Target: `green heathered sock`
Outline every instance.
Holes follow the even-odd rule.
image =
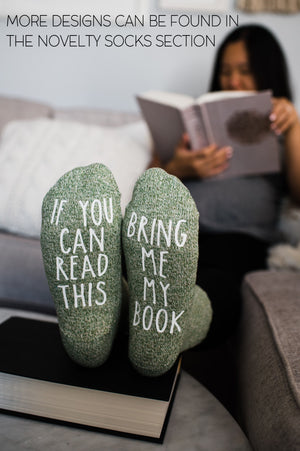
[[[123,245],[125,255],[129,288],[129,357],[134,367],[141,373],[148,376],[158,376],[170,369],[182,351],[201,342],[208,332],[212,314],[210,303],[205,293],[195,285],[198,256],[198,239],[199,215],[190,193],[180,180],[161,169],[154,168],[146,171],[136,183],[132,199],[126,210],[122,231]]]
[[[184,351],[195,346],[203,341],[206,336],[210,326],[212,318],[212,310],[210,302],[206,292],[202,290],[199,286],[195,285],[194,290],[193,296],[189,305],[188,318],[188,327],[184,337],[182,349],[181,351]]]
[[[109,169],[102,164],[92,164],[88,166],[76,168],[62,176],[46,195],[43,202],[42,215],[41,245],[47,278],[56,309],[62,341],[66,351],[73,360],[82,366],[93,367],[101,365],[108,358],[118,324],[121,304],[121,219],[120,194],[116,183]]]

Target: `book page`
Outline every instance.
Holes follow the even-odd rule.
[[[200,104],[217,101],[225,99],[236,98],[254,95],[258,93],[255,91],[216,91],[214,92],[209,92],[202,95],[196,99],[196,104]]]
[[[190,96],[176,93],[159,91],[152,90],[154,91],[149,91],[137,96],[137,98],[142,98],[157,102],[158,103],[164,104],[175,107],[179,109],[182,109],[187,107],[194,103],[194,99]]]

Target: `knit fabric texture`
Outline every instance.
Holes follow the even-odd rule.
[[[198,211],[189,192],[179,179],[158,168],[153,168],[148,170],[140,177],[135,186],[132,199],[126,210],[122,230],[123,247],[125,255],[129,289],[129,357],[135,369],[146,376],[158,376],[169,370],[175,362],[179,354],[184,350],[199,343],[206,335],[211,321],[212,313],[209,300],[204,292],[195,285],[198,255]]]
[[[42,213],[41,244],[45,270],[51,292],[56,308],[62,341],[66,351],[72,360],[85,367],[96,367],[102,364],[109,355],[118,324],[121,304],[121,220],[120,195],[117,185],[109,169],[101,164],[92,164],[88,166],[76,168],[62,176],[48,192],[43,200]]]

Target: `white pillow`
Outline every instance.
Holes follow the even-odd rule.
[[[41,221],[41,208],[43,197],[52,185],[66,172],[78,166],[83,166],[96,162],[102,163],[109,167],[115,177],[121,193],[121,205],[123,213],[127,204],[130,200],[133,188],[137,179],[146,169],[151,157],[151,139],[146,125],[143,121],[120,127],[103,127],[72,122],[43,118],[34,120],[23,120],[10,122],[3,131],[0,143],[0,228],[15,233],[39,238]]]

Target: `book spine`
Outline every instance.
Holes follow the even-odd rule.
[[[185,128],[189,136],[192,150],[200,149],[208,145],[207,135],[206,134],[201,112],[199,105],[194,105],[182,111],[182,117]]]
[[[204,126],[206,133],[208,144],[212,144],[215,143],[215,139],[209,116],[206,105],[204,104],[200,104],[200,108]]]

